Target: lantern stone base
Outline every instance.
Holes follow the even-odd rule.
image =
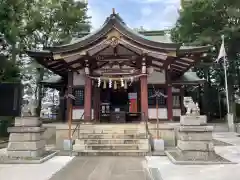
[[[180,117],[180,125],[183,126],[197,126],[206,125],[207,123],[207,117],[202,115],[202,116],[200,115],[198,116],[184,115]]]
[[[44,131],[45,130],[41,127],[41,123],[40,120],[36,117],[20,117],[22,118],[17,117],[15,120],[15,126],[13,127],[8,128],[8,132],[10,133],[9,141],[7,149],[7,153],[9,157],[18,158],[29,158],[40,157],[44,155],[45,153],[45,140],[42,139],[42,135]]]
[[[184,115],[186,116],[181,116],[180,121],[180,126],[177,133],[179,138],[177,142],[177,148],[174,150],[166,151],[166,154],[173,163],[178,164],[209,164],[228,163],[232,163],[218,155],[214,151],[214,146],[212,140],[213,139],[212,135],[213,127],[211,126],[207,126],[207,120],[206,116],[194,116],[188,115],[190,116]]]

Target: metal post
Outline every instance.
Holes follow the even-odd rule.
[[[229,131],[234,132],[234,128],[233,115],[234,114],[230,113],[229,97],[228,87],[227,72],[226,58],[224,55],[223,60],[223,64],[225,79],[225,87],[226,93],[227,113],[228,111],[227,115],[227,119],[228,123]],[[222,36],[222,39],[224,45],[224,36]]]
[[[218,88],[218,96],[219,108],[219,112],[220,120],[222,120],[222,113],[221,110],[222,112],[221,105],[221,98],[220,93]]]
[[[158,98],[156,95],[156,109],[157,123],[157,139],[159,139],[159,123],[158,110]]]

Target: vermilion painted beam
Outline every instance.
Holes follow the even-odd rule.
[[[141,95],[141,112],[142,112],[144,116],[142,116],[142,117],[147,119],[148,121],[148,88],[147,79],[147,75],[145,76],[141,76],[140,79],[141,93],[140,91]],[[141,120],[144,121],[144,119]]]
[[[92,83],[90,78],[89,77],[85,77],[85,82],[84,97],[84,120],[88,122],[91,121],[91,104],[92,88]]]

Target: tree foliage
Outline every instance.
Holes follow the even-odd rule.
[[[9,61],[8,56],[9,55],[7,51],[9,47],[9,46],[6,42],[3,36],[0,36],[0,83],[5,82],[20,82],[20,70],[16,64],[15,64],[11,61]]]
[[[234,99],[234,94],[239,92],[240,84],[240,0],[233,0],[229,1],[223,0],[195,0],[185,6],[183,10],[180,11],[180,16],[176,24],[175,28],[172,29],[171,34],[173,41],[183,43],[187,45],[209,45],[209,44],[214,46],[214,51],[210,52],[208,61],[212,62],[216,59],[221,43],[221,35],[225,35],[225,46],[228,57],[228,78],[229,94],[231,95],[230,99],[233,103]],[[197,68],[198,72],[203,73],[206,79],[208,79],[209,86],[217,86],[224,91],[224,75],[222,66],[217,66],[214,63],[210,66],[208,66],[198,69]]]
[[[26,91],[35,94],[35,99],[38,99],[38,105],[40,110],[42,98],[39,83],[45,76],[49,76],[51,73],[36,63],[25,54],[25,49],[41,49],[45,46],[51,46],[55,44],[68,43],[74,37],[78,37],[80,33],[90,31],[89,18],[86,13],[87,11],[87,5],[79,1],[71,0],[0,0],[0,31],[4,36],[9,45],[8,51],[9,55],[7,58],[12,61],[11,63],[20,66],[22,78]],[[29,90],[30,87],[34,90]]]

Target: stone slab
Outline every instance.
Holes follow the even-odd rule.
[[[15,118],[15,126],[20,127],[18,126],[23,127],[21,126],[30,127],[37,127],[41,125],[41,122],[38,117],[19,117]]]
[[[41,127],[9,127],[8,130],[9,133],[33,133],[44,132],[45,128]]]
[[[179,132],[178,134],[179,140],[188,141],[211,141],[213,139],[212,132],[203,132],[205,133],[197,132]]]
[[[143,167],[144,157],[77,157],[60,171],[54,174],[50,180],[79,180],[77,179],[86,180],[150,180],[146,171],[146,168]]]
[[[82,145],[76,144],[74,145],[73,146],[73,151],[81,151],[86,149],[85,145]]]
[[[31,150],[27,151],[16,151],[8,150],[7,154],[9,155],[7,156],[14,157],[24,157],[22,158],[31,157],[40,157],[44,154],[45,150],[46,149],[37,149],[39,150],[29,151]]]
[[[212,127],[214,126],[180,126],[179,129],[180,132],[212,132],[214,128]]]
[[[149,151],[150,147],[149,144],[138,144],[138,149],[140,150],[144,150]],[[127,149],[127,148],[126,147],[126,149]]]
[[[80,139],[76,139],[75,142],[76,145],[84,145],[85,144],[85,140]]]
[[[9,142],[8,145],[8,150],[11,151],[17,150],[18,151],[26,151],[42,149],[44,146],[45,148],[45,141],[43,140],[39,140],[41,141],[37,141],[33,142],[35,141],[30,142],[32,141],[26,142]]]
[[[17,142],[32,141],[38,141],[42,139],[41,134],[42,133],[11,133],[9,137],[9,141],[12,142]]]
[[[210,141],[186,141],[178,140],[177,145],[178,148],[183,151],[212,151],[214,150],[214,146],[212,142]]]
[[[206,125],[207,123],[207,117],[205,116],[190,116],[184,115],[186,116],[180,116],[180,125],[185,126],[199,126]]]

